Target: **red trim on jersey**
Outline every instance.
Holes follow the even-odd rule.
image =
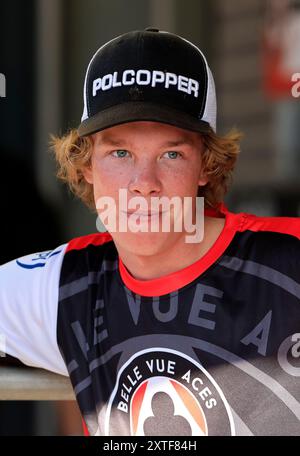
[[[70,241],[67,247],[66,252],[68,252],[72,250],[79,250],[84,248],[91,244],[96,246],[104,244],[112,240],[112,239],[111,235],[107,232],[103,232],[105,233],[96,233],[76,238]]]
[[[82,418],[83,434],[85,436],[90,436],[87,426],[83,418]]]
[[[261,231],[270,231],[279,233],[284,234],[288,234],[296,237],[300,240],[300,218],[292,217],[260,217],[250,214],[245,214],[245,223],[243,224],[242,231],[249,230],[256,232]]]
[[[155,279],[147,280],[139,280],[134,278],[129,272],[119,257],[119,268],[121,277],[126,286],[135,293],[145,296],[159,296],[170,293],[188,284],[194,280],[212,265],[221,256],[232,240],[237,230],[240,229],[244,222],[245,214],[234,214],[229,212],[225,207],[218,208],[225,216],[225,223],[222,231],[218,238],[208,252],[196,262],[185,268],[170,274]],[[213,215],[212,210],[205,210],[205,215]]]

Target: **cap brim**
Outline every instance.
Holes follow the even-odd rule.
[[[85,120],[78,126],[78,133],[80,137],[86,136],[114,126],[126,123],[138,121],[150,121],[163,123],[175,126],[180,128],[202,133],[206,133],[212,130],[207,122],[199,120],[192,116],[183,112],[170,107],[148,102],[128,102],[122,104],[113,106],[100,112],[92,117]]]

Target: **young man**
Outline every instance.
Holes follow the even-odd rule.
[[[299,378],[300,300],[299,260],[300,256],[300,221],[295,218],[263,218],[243,213],[231,214],[222,202],[239,149],[239,134],[233,132],[224,137],[216,135],[216,103],[213,79],[205,58],[197,47],[178,36],[152,29],[124,34],[106,44],[94,55],[87,70],[84,88],[84,112],[79,129],[53,141],[59,166],[59,175],[88,206],[96,208],[108,231],[74,239],[52,251],[21,258],[0,267],[0,331],[6,337],[6,351],[29,365],[41,367],[70,376],[81,411],[91,435],[297,435],[300,430]],[[181,230],[174,229],[176,222],[191,217],[196,231],[201,224],[201,207],[196,204],[204,196],[204,237],[192,237],[189,226],[183,223]],[[188,211],[176,212],[170,201],[184,202],[186,197],[191,204]],[[167,218],[170,223],[168,232],[162,229]],[[151,206],[158,197],[165,203]]]

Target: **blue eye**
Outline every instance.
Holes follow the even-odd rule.
[[[129,151],[123,150],[116,150],[112,152],[112,155],[119,158],[124,158],[128,152]]]
[[[169,152],[165,152],[169,155],[169,158],[174,159],[178,158],[178,157],[182,155],[179,152],[175,151],[167,151]]]

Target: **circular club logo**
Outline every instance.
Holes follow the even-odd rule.
[[[198,363],[193,359],[184,354],[174,350],[159,348],[153,348],[140,351],[128,360],[119,372],[116,384],[110,398],[105,419],[105,435],[114,435],[114,429],[122,429],[122,434],[137,436],[153,436],[158,435],[165,436],[169,435],[186,436],[235,435],[234,424],[230,408],[220,388],[208,372]]]

